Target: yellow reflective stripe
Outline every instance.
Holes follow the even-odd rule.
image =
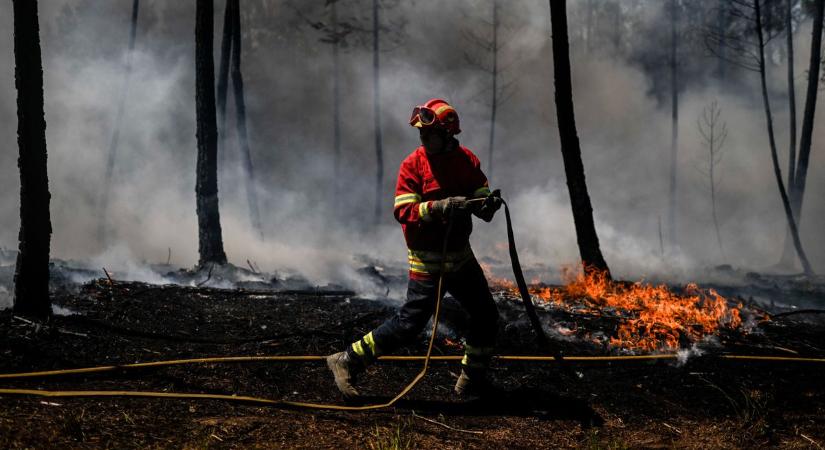
[[[421,196],[415,193],[408,193],[406,194],[399,195],[394,198],[394,208],[405,204],[412,203],[421,202]]]
[[[354,352],[358,355],[362,357],[366,357],[366,353],[361,343],[361,339],[352,344],[352,348]]]
[[[491,191],[489,187],[488,186],[484,186],[474,191],[473,196],[474,198],[481,197],[486,197],[490,195]]]
[[[429,202],[420,202],[419,205],[418,210],[420,219],[425,221],[429,221],[431,218],[429,210]]]
[[[408,249],[408,259],[426,263],[439,263],[442,258],[442,253],[435,251],[425,251]],[[470,256],[472,253],[470,247],[467,247],[461,251],[451,252],[447,252],[444,256],[447,261],[457,261]]]
[[[441,270],[442,264],[442,256],[441,252],[429,251],[423,251],[408,249],[408,261],[412,272],[428,274],[437,273]],[[467,261],[471,260],[473,255],[471,249],[468,245],[464,250],[453,252],[448,252],[444,257],[444,268],[446,272],[454,272],[461,268]]]
[[[461,361],[462,365],[477,368],[486,368],[489,364],[494,354],[495,348],[493,347],[476,347],[465,344],[465,354]]]
[[[442,263],[437,262],[433,263],[427,263],[413,260],[409,260],[410,270],[419,273],[438,273],[441,269]],[[457,261],[446,262],[443,264],[445,272],[454,272],[461,268],[470,258],[468,258]]]
[[[368,334],[364,336],[363,340],[366,342],[370,349],[372,353],[373,357],[377,357],[378,353],[376,344],[374,340],[373,334],[374,333],[370,332]]]
[[[435,114],[438,116],[439,116],[444,112],[448,110],[453,110],[454,112],[454,108],[452,106],[445,104],[435,110]]]

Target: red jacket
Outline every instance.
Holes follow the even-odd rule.
[[[488,196],[490,192],[487,179],[481,170],[479,159],[466,147],[457,144],[453,150],[429,156],[422,145],[404,159],[400,166],[394,204],[394,216],[401,224],[409,252],[410,276],[416,278],[427,278],[440,270],[442,249],[447,228],[447,221],[435,219],[429,213],[432,201],[454,196],[464,196],[471,198]],[[473,257],[468,241],[472,230],[472,219],[468,216],[459,216],[454,221],[447,244],[446,271],[454,271]]]

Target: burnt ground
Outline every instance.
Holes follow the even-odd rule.
[[[750,448],[759,447],[814,448],[825,445],[825,366],[816,364],[733,362],[712,357],[715,352],[825,357],[825,328],[798,315],[762,324],[746,335],[728,332],[703,356],[690,358],[681,366],[672,361],[577,364],[585,378],[573,383],[554,364],[495,362],[492,379],[500,391],[490,399],[459,399],[451,393],[459,365],[436,361],[424,381],[393,408],[375,412],[355,413],[276,408],[222,401],[164,399],[0,397],[0,448],[524,448],[573,447],[598,448]],[[263,291],[152,285],[102,280],[54,292],[54,304],[74,313],[56,316],[45,326],[14,317],[9,310],[0,312],[0,373],[226,355],[319,354],[334,353],[394,313],[386,303],[361,299],[346,291]],[[341,402],[325,366],[316,362],[194,365],[26,380],[2,380],[1,387],[61,390],[109,389],[221,393],[318,402]],[[372,400],[385,400],[399,391],[419,371],[419,363],[383,363],[371,367],[359,387]],[[520,314],[520,305],[500,297],[503,318],[499,345],[501,354],[534,354],[538,352]],[[574,340],[559,342],[567,354],[606,354],[611,350]],[[460,346],[439,338],[435,354],[461,354]],[[462,318],[447,302],[447,324],[460,331]],[[426,337],[422,334],[418,343],[399,354],[424,354]]]

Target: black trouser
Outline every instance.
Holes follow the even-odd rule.
[[[469,325],[466,340],[464,365],[475,368],[486,368],[492,355],[497,330],[498,312],[483,272],[477,261],[473,258],[455,272],[444,274],[444,290],[449,293],[459,302],[469,315]],[[389,353],[402,346],[411,343],[422,330],[434,312],[438,287],[438,275],[424,280],[410,278],[408,285],[407,300],[396,315],[350,346],[349,353],[367,364],[379,355]]]

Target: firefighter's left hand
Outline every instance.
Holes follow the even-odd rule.
[[[486,222],[490,222],[495,214],[495,212],[499,210],[503,203],[501,196],[500,190],[496,189],[485,199],[481,206],[474,214]]]

